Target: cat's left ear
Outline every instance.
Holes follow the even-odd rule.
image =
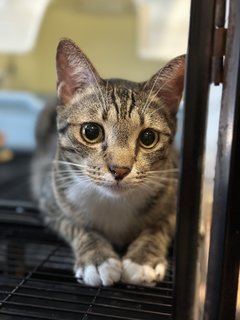
[[[176,114],[178,110],[179,105],[182,95],[184,83],[185,63],[185,55],[182,55],[175,58],[169,62],[161,69],[146,83],[145,87],[149,92],[152,96],[159,97],[166,107],[170,110],[171,114]]]
[[[97,87],[101,84],[102,80],[88,58],[72,40],[68,39],[64,39],[59,42],[57,49],[56,59],[57,77],[57,87],[58,97],[62,104],[67,104],[73,97],[76,92],[83,93],[87,90],[94,90],[95,85]]]

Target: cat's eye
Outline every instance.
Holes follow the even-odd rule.
[[[86,123],[81,126],[81,134],[84,140],[89,143],[98,143],[102,141],[103,139],[103,129],[98,124],[92,123]]]
[[[159,135],[155,130],[151,129],[144,129],[140,134],[139,138],[139,142],[142,147],[147,148],[149,149],[154,147],[157,143],[159,139]]]

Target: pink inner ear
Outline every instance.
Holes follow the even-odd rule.
[[[74,93],[76,89],[76,84],[74,80],[74,75],[73,77],[74,72],[73,67],[69,64],[68,57],[59,49],[57,53],[57,73],[58,79],[57,86],[58,94],[60,101],[64,104],[68,103],[73,96]]]
[[[157,94],[160,99],[161,99],[173,115],[177,113],[182,94],[184,83],[185,60],[185,56],[181,56],[172,60],[164,67],[153,77],[152,82],[158,77],[157,86],[159,88]]]
[[[61,102],[61,103],[66,104],[71,100],[76,90],[76,86],[74,82],[70,76],[66,74],[62,77],[59,77],[59,81],[57,83],[57,88],[58,96]]]
[[[166,87],[161,90],[160,91],[160,96],[161,98],[167,106],[170,109],[171,113],[176,114],[178,110],[179,104],[181,100],[182,96],[184,81],[184,74],[182,74],[179,76],[171,80]]]
[[[100,83],[101,79],[89,60],[88,59],[75,43],[70,40],[67,39],[60,41],[57,50],[56,62],[57,66],[57,74],[58,80],[57,82],[58,96],[62,104],[67,104],[72,98],[77,89],[83,90],[90,87],[94,86],[97,82]]]

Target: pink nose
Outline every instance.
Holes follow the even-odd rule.
[[[109,170],[112,174],[114,176],[115,180],[121,180],[130,173],[131,169],[127,167],[122,167],[111,165],[108,166]]]

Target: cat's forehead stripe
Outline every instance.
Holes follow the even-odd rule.
[[[129,118],[131,117],[131,113],[136,106],[136,101],[135,96],[133,90],[131,90],[131,105],[130,103],[128,114]]]
[[[127,94],[128,92],[128,94],[126,106],[126,111],[129,117],[130,117],[131,113],[130,112],[131,107],[133,109],[135,107],[134,102],[132,98],[132,90],[128,90]]]
[[[115,86],[111,92],[111,96],[112,100],[111,103],[114,107],[116,112],[117,118],[118,120],[119,118],[119,112],[120,114],[119,109],[119,104],[117,102],[116,95],[117,97],[116,93],[116,89]],[[121,104],[120,107],[121,109]]]
[[[130,115],[130,108],[133,108],[132,91],[131,89],[123,88],[124,87],[113,86],[112,97],[112,102],[115,108],[118,119],[126,119],[127,115],[131,116]]]
[[[123,92],[119,91],[119,89],[118,88],[114,86],[114,91],[113,89],[114,94],[113,97],[114,101],[118,107],[118,115],[120,119],[125,119],[126,113],[126,107],[127,107],[123,98]]]
[[[116,85],[113,85],[110,94],[110,107],[107,111],[112,110],[112,106],[115,110],[116,115],[118,122],[121,118],[121,120],[125,120],[128,118],[126,117],[131,118],[133,110],[137,110],[137,111],[139,118],[139,120],[141,127],[144,123],[144,115],[141,111],[137,106],[137,94],[134,90],[130,88],[120,87]],[[104,114],[104,121],[108,118],[106,114]],[[103,119],[103,114],[102,117]]]

